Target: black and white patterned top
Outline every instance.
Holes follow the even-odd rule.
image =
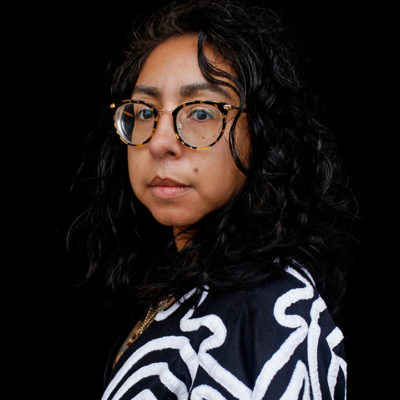
[[[212,295],[205,291],[200,301],[201,305],[196,311],[178,302],[166,310],[158,313],[153,323],[124,353],[112,372],[102,400],[136,400],[173,399],[212,400],[235,399],[245,400],[346,399],[346,363],[344,357],[342,332],[334,324],[327,310],[326,305],[315,289],[312,278],[288,267],[285,276],[252,288],[218,296]],[[193,291],[184,296],[183,300],[193,295]]]

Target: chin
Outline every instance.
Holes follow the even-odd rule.
[[[153,217],[156,221],[165,226],[178,227],[183,227],[181,228],[187,227],[199,221],[202,218],[199,216],[189,215],[185,216],[181,209],[173,213],[165,213],[157,211],[152,212]]]

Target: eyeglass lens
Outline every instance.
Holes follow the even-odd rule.
[[[222,115],[218,108],[212,105],[206,104],[191,104],[180,109],[176,117],[176,126],[179,136],[189,145],[198,147],[207,146],[213,143],[218,137],[222,129],[223,121]],[[115,115],[115,121],[118,132],[125,141],[132,144],[139,144],[144,142],[152,135],[154,124],[155,113],[153,109],[143,104],[127,103],[119,107]]]

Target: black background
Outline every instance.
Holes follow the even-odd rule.
[[[100,106],[107,106],[110,101],[107,72],[107,64],[124,43],[131,30],[133,15],[148,12],[166,2],[153,1],[147,5],[134,2],[81,7],[71,5],[37,12],[19,43],[20,55],[30,68],[23,67],[20,82],[33,84],[30,91],[22,89],[22,94],[29,96],[36,119],[32,130],[38,139],[31,147],[29,140],[23,140],[24,155],[15,182],[29,194],[18,197],[30,219],[22,217],[12,251],[27,267],[26,279],[28,298],[16,312],[23,327],[12,340],[12,348],[22,348],[26,360],[26,349],[34,351],[18,373],[33,376],[33,392],[41,398],[74,399],[100,399],[102,390],[102,375],[109,348],[118,327],[118,320],[105,312],[90,292],[74,291],[73,286],[82,275],[81,265],[69,265],[62,250],[66,227],[87,202],[85,193],[70,196],[69,190],[81,156],[78,145],[85,133],[90,116]],[[349,287],[344,309],[336,320],[345,334],[349,374],[349,399],[385,398],[382,377],[388,373],[387,344],[391,328],[388,307],[388,285],[396,268],[394,260],[389,257],[389,232],[385,222],[394,215],[388,187],[393,185],[393,170],[389,166],[388,148],[395,146],[394,131],[388,121],[392,112],[392,61],[394,49],[390,41],[391,12],[382,4],[367,4],[363,2],[275,0],[257,3],[269,5],[281,13],[283,20],[304,48],[309,80],[326,112],[325,118],[338,138],[340,151],[360,204],[360,220],[356,232],[362,244],[362,252],[349,278]],[[19,246],[22,240],[32,246]]]

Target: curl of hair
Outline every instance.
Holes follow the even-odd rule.
[[[158,224],[133,194],[128,177],[125,146],[117,138],[110,122],[102,132],[104,139],[98,162],[98,186],[86,218],[89,233],[87,243],[91,274],[100,274],[111,287],[128,296],[136,304],[147,305],[169,295],[180,296],[190,289],[207,286],[211,292],[248,287],[278,274],[294,260],[309,270],[329,305],[334,308],[343,292],[345,272],[356,242],[349,230],[353,215],[351,208],[355,201],[337,155],[335,142],[329,130],[315,119],[312,100],[296,72],[296,61],[278,17],[273,11],[241,6],[238,2],[196,1],[173,6],[139,25],[129,42],[121,64],[115,71],[112,89],[113,100],[117,101],[130,96],[144,61],[154,48],[172,36],[198,33],[198,61],[202,73],[207,80],[221,84],[227,84],[221,77],[228,78],[231,86],[237,92],[241,105],[246,105],[251,137],[251,161],[245,166],[235,148],[235,123],[230,132],[231,151],[237,166],[248,175],[245,187],[234,199],[196,224],[193,241],[180,252],[175,250],[171,229]],[[217,68],[208,61],[203,51],[205,43],[209,45],[231,65],[237,76],[232,76]],[[102,133],[96,132],[96,141]]]

